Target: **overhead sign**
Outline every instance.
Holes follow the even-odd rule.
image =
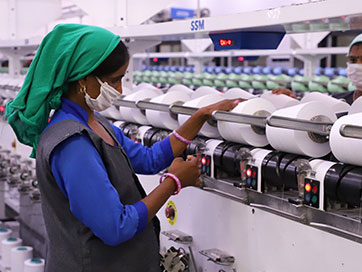
[[[175,8],[171,8],[171,18],[174,19],[178,19],[193,18],[194,16],[194,11],[193,9]]]

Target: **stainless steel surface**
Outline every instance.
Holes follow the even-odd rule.
[[[176,114],[193,115],[198,109],[199,108],[190,107],[186,106],[174,105],[174,104],[170,106],[170,111],[175,114]]]
[[[253,190],[242,187],[241,179],[232,179],[224,180],[211,178],[206,176],[202,176],[203,186],[203,190],[214,192],[228,198],[277,215],[309,226],[314,227],[333,234],[362,244],[362,208],[357,208],[344,210],[336,209],[324,211],[309,206],[293,204],[290,200],[295,200],[299,196],[298,191],[276,191],[263,193],[259,193]]]
[[[218,121],[223,121],[237,123],[244,124],[248,124],[264,128],[266,127],[266,117],[261,116],[257,116],[246,114],[241,114],[223,111],[214,111],[212,114],[213,118]]]
[[[135,101],[119,100],[117,101],[115,101],[114,104],[115,106],[119,106],[133,108],[138,108]]]
[[[147,101],[139,100],[141,101],[136,102],[136,106],[141,109],[144,110],[155,110],[165,112],[169,112],[170,105],[166,104],[158,103]]]
[[[340,128],[340,134],[345,137],[358,139],[362,139],[362,126],[360,126],[344,124]]]
[[[193,239],[192,236],[189,235],[182,232],[178,230],[172,230],[168,231],[162,231],[161,233],[167,237],[171,240],[175,242],[181,243],[184,244],[191,243]]]
[[[209,260],[214,262],[218,264],[225,265],[229,265],[233,264],[235,260],[233,256],[229,255],[229,254],[218,249],[214,248],[215,249],[202,250],[198,252],[210,259]]]
[[[328,136],[331,130],[333,123],[331,122],[327,122],[313,121],[300,119],[292,118],[277,116],[271,116],[267,118],[267,123],[269,126],[295,130],[304,131],[315,133],[324,136]]]

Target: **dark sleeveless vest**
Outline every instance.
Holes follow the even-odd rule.
[[[63,194],[53,177],[49,161],[51,153],[57,145],[73,135],[78,134],[88,135],[101,157],[111,182],[117,191],[121,202],[125,205],[134,203],[145,197],[146,195],[135,173],[125,152],[118,142],[108,121],[101,116],[97,116],[98,120],[113,138],[118,145],[112,146],[103,141],[96,133],[79,122],[72,120],[64,120],[51,126],[41,134],[37,151],[36,166],[37,176],[41,193],[43,214],[48,235],[48,240],[46,262],[46,272],[101,272],[148,272],[160,271],[159,248],[158,240],[159,230],[159,220],[155,217],[152,223],[148,223],[144,231],[138,234],[129,240],[116,246],[110,246],[105,244],[87,227],[71,213],[68,200]]]

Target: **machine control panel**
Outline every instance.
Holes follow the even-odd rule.
[[[209,155],[201,154],[200,156],[201,170],[201,174],[209,176],[211,176],[211,156]]]
[[[320,195],[319,197],[320,187],[320,182],[312,179],[307,178],[305,179],[304,188],[304,204],[308,206],[313,206],[311,207],[319,208],[319,201]]]
[[[258,189],[258,168],[254,166],[250,165],[247,165],[245,171],[246,185],[246,187],[257,191]]]

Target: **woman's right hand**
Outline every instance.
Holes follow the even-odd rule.
[[[181,183],[182,188],[189,186],[200,186],[200,182],[199,178],[201,174],[201,166],[199,160],[199,158],[194,156],[188,155],[186,160],[185,162],[182,158],[178,157],[174,159],[168,170],[168,172],[173,174],[178,177]]]

